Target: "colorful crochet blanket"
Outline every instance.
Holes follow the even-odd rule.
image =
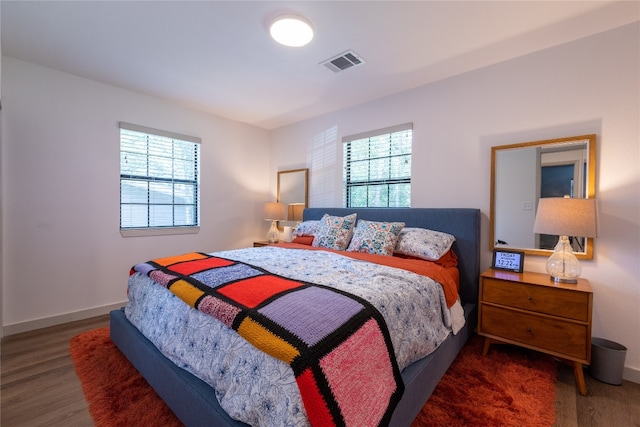
[[[326,286],[288,279],[249,264],[195,252],[178,256],[158,259],[135,265],[130,272],[145,274],[159,284],[164,286],[190,306],[215,317],[262,351],[289,364],[295,375],[309,420],[313,426],[370,426],[387,425],[404,389],[386,324],[378,311],[362,298]]]

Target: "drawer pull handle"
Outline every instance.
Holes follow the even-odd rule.
[[[532,331],[530,327],[527,327],[526,330],[527,332],[531,333]]]
[[[529,296],[526,298],[530,301],[532,301],[532,297],[530,296]]]

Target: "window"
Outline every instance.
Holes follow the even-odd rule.
[[[142,233],[141,235],[154,234],[173,234],[177,232],[197,232],[199,225],[199,161],[200,139],[142,127],[120,122],[120,228],[123,235],[140,235],[136,233],[127,233],[127,231],[154,230],[155,233]]]
[[[411,207],[411,162],[412,140],[412,123],[343,138],[344,185],[345,207]]]

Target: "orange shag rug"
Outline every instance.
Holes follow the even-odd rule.
[[[464,348],[436,388],[433,394],[413,423],[411,427],[439,427],[443,426],[486,427],[551,427],[555,423],[556,363],[554,359],[546,355],[512,346],[493,345],[487,357],[481,355],[482,339],[475,335]],[[135,426],[159,425],[164,427],[181,426],[180,422],[137,371],[110,340],[108,327],[81,333],[70,341],[70,352],[88,404],[90,413],[98,427]]]

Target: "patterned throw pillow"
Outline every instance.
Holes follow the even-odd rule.
[[[449,251],[455,240],[454,236],[446,233],[422,228],[413,228],[407,227],[400,232],[395,249],[395,253],[417,257],[432,261],[436,261]]]
[[[356,252],[362,252],[374,254],[391,256],[397,243],[398,237],[405,224],[402,222],[376,222],[364,220],[358,220],[353,237],[347,251]]]
[[[348,246],[352,236],[355,223],[356,223],[357,214],[356,213],[342,217],[332,216],[328,214],[323,215],[315,235],[312,246],[317,247],[322,247],[339,250],[345,250]]]
[[[314,236],[320,223],[320,220],[308,220],[299,224],[295,229],[292,235],[293,238],[304,236]]]

